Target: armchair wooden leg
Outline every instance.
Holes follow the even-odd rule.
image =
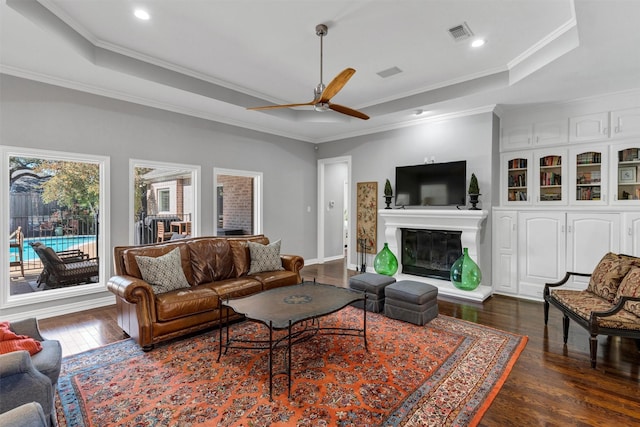
[[[592,334],[590,337],[590,356],[591,368],[595,369],[596,367],[597,351],[597,346],[598,344],[597,339],[597,335]]]
[[[570,320],[568,316],[564,315],[563,318],[563,340],[564,344],[567,344],[568,339],[569,323]]]
[[[548,322],[549,310],[549,304],[545,299],[544,306],[544,323],[546,326]]]

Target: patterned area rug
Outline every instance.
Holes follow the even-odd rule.
[[[273,401],[269,401],[267,352],[231,349],[217,362],[218,330],[156,346],[152,352],[144,353],[133,340],[125,340],[83,353],[64,358],[56,402],[57,415],[60,426],[253,426],[476,426],[501,387],[526,343],[528,338],[441,315],[423,327],[389,319],[379,314],[367,313],[368,353],[364,348],[363,338],[321,335],[293,347],[291,399],[287,398],[287,381],[284,375],[274,377]],[[361,326],[362,311],[351,306],[322,319],[323,326]],[[253,322],[243,322],[231,326],[232,336],[267,337],[267,327]],[[280,354],[274,363],[282,362]]]

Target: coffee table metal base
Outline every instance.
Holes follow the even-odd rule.
[[[224,350],[225,355],[229,349],[268,350],[269,398],[272,402],[273,378],[277,375],[286,375],[288,383],[288,397],[291,398],[292,373],[291,375],[292,347],[296,344],[306,341],[318,335],[336,335],[362,337],[365,348],[368,352],[366,332],[366,310],[362,310],[363,314],[362,328],[349,328],[323,327],[320,321],[322,317],[342,309],[353,302],[363,300],[366,307],[366,294],[330,285],[317,284],[313,282],[306,282],[299,285],[274,289],[244,298],[220,300],[219,309],[230,308],[237,313],[244,314],[247,319],[264,324],[268,330],[269,339],[259,340],[251,340],[230,337],[229,328],[229,310],[226,310],[226,326],[219,324],[219,346],[218,363]],[[274,373],[274,362],[275,352],[281,348],[284,352],[283,369]],[[284,314],[278,303],[292,304],[297,305],[290,315]],[[262,309],[251,310],[252,304],[261,304]],[[272,316],[264,307],[271,307]],[[276,336],[281,331],[285,333]]]

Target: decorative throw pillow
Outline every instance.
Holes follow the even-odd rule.
[[[250,253],[251,263],[248,275],[266,271],[270,271],[283,270],[282,263],[280,256],[280,250],[281,242],[279,239],[278,241],[265,245],[253,242],[248,242],[248,245]]]
[[[173,290],[191,287],[190,286],[182,269],[180,249],[176,248],[166,254],[158,257],[135,256],[136,261],[141,272],[143,279],[151,285],[155,294],[165,293]]]
[[[640,297],[640,267],[633,266],[623,279],[618,289],[616,296],[615,303],[618,303],[622,296]],[[640,316],[640,301],[627,301],[624,308],[628,311],[633,313],[637,316]]]
[[[632,265],[626,256],[610,253],[605,254],[594,270],[588,284],[587,290],[611,302],[615,299],[620,283],[630,269]]]

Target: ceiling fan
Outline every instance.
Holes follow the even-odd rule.
[[[316,25],[316,33],[320,38],[320,82],[314,89],[314,97],[312,101],[305,103],[299,103],[256,107],[246,108],[249,110],[266,110],[282,108],[288,108],[304,106],[313,106],[316,111],[326,111],[330,109],[336,112],[365,120],[369,120],[369,116],[361,112],[351,108],[330,102],[331,98],[339,92],[353,75],[357,71],[352,68],[347,68],[340,72],[326,87],[323,83],[323,37],[327,35],[328,31],[327,25],[322,24]]]

